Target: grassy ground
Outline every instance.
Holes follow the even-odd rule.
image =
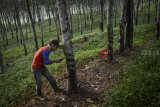
[[[156,107],[160,106],[160,87],[159,83],[160,79],[160,68],[159,70],[160,62],[160,55],[159,51],[160,49],[160,45],[159,41],[156,41],[151,38],[150,39],[143,47],[142,45],[142,47],[144,51],[141,51],[141,53],[136,54],[133,59],[133,64],[129,67],[124,68],[122,74],[117,78],[121,80],[120,81],[119,85],[115,85],[110,91],[107,91],[105,101],[106,99],[106,105],[104,106],[115,107]]]
[[[6,51],[3,51],[4,58],[5,64],[8,64],[8,68],[6,65],[6,69],[5,73],[0,75],[0,96],[1,102],[0,100],[0,105],[4,106],[8,105],[13,104],[18,100],[25,97],[25,95],[29,95],[29,93],[33,93],[34,89],[34,83],[31,70],[30,69],[34,51],[33,43],[30,32],[29,35],[30,35],[28,40],[26,40],[28,52],[28,55],[26,56],[23,55],[23,47],[15,42],[15,40],[12,40],[10,35],[9,39],[9,43],[13,43],[14,44],[8,46]],[[98,52],[106,47],[107,47],[107,36],[106,31],[103,33],[99,32],[98,25],[98,17],[95,18],[94,32],[90,33],[89,29],[89,25],[87,28],[84,28],[85,30],[83,35],[82,34],[81,36],[79,32],[77,32],[76,25],[77,22],[74,18],[74,37],[73,39],[75,56],[77,63],[82,63],[88,58],[96,56]],[[155,23],[151,23],[153,24],[147,24],[135,26],[135,30],[134,35],[135,36],[134,41],[134,47],[143,43],[146,37],[152,35],[155,30]],[[48,67],[51,72],[55,74],[56,74],[58,70],[65,66],[65,61],[59,64],[55,64]],[[45,44],[47,44],[47,41],[53,36],[55,39],[55,29],[52,25],[52,32],[48,32],[48,28],[44,29],[45,35]],[[114,49],[118,49],[118,39],[119,31],[118,27],[114,27]],[[58,50],[52,54],[51,57],[52,58],[64,57],[62,53],[63,53],[62,50]],[[76,42],[83,41],[83,36],[86,36],[89,38],[87,42],[81,42],[81,46]],[[37,34],[40,34],[38,29],[37,27]],[[39,44],[40,46],[40,38],[38,38]]]

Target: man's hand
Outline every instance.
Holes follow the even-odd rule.
[[[55,60],[52,62],[59,63],[65,58],[62,58],[60,59]]]

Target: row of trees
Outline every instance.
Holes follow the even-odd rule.
[[[58,1],[50,0],[43,1],[39,0],[25,0],[25,2],[22,0],[21,1],[17,0],[2,0],[0,4],[1,5],[0,12],[1,15],[0,20],[0,32],[2,36],[3,44],[4,49],[6,49],[6,45],[8,45],[8,35],[11,31],[12,38],[16,37],[16,41],[21,43],[24,48],[25,55],[27,55],[27,51],[25,41],[28,37],[28,30],[32,32],[35,49],[36,51],[39,48],[38,43],[36,29],[36,22],[41,32],[41,46],[45,45],[44,44],[44,36],[43,38],[44,24],[44,19],[45,21],[44,8],[48,17],[49,27],[49,32],[51,32],[51,18],[53,18],[55,25],[57,33],[57,39],[60,39],[59,35],[61,34],[64,41],[64,53],[65,53],[68,72],[69,78],[68,87],[69,93],[75,90],[77,86],[76,73],[76,69],[73,50],[71,39],[73,34],[73,16],[77,16],[78,24],[77,28],[83,35],[83,21],[84,21],[84,27],[87,27],[87,21],[89,21],[90,30],[92,33],[94,22],[94,18],[95,12],[99,18],[99,27],[102,32],[104,31],[105,20],[109,21],[108,22],[108,36],[109,60],[112,61],[113,59],[113,21],[115,26],[117,26],[117,16],[118,10],[122,8],[122,16],[120,22],[120,44],[119,51],[122,55],[126,50],[130,51],[133,46],[133,25],[139,23],[138,11],[141,4],[141,10],[146,14],[147,5],[148,7],[148,23],[150,23],[150,8],[151,2],[155,3],[156,8],[159,14],[154,18],[158,20],[157,23],[157,38],[159,37],[160,21],[160,11],[159,13],[160,8],[158,5],[157,0],[113,0],[87,0],[87,4],[85,0],[78,1],[80,0],[73,1],[75,0],[56,0]],[[3,70],[3,60],[2,55],[0,50],[1,70]],[[26,30],[26,38],[25,40],[23,28]],[[14,36],[14,30],[17,33]],[[143,19],[145,20],[145,14]]]
[[[45,0],[47,1],[39,0],[20,0],[22,1],[16,0],[2,0],[1,3],[0,15],[1,14],[0,20],[0,24],[3,29],[2,31],[1,29],[1,34],[3,39],[3,43],[2,44],[5,50],[9,44],[8,39],[8,37],[11,33],[13,40],[15,36],[16,38],[16,43],[20,42],[24,47],[24,53],[27,54],[25,47],[25,41],[28,37],[28,30],[31,32],[34,38],[35,48],[37,51],[38,47],[37,36],[35,27],[38,21],[38,25],[41,32],[37,35],[40,35],[41,39],[41,46],[45,45],[44,44],[44,29],[45,25],[44,20],[47,19],[48,21],[49,27],[49,32],[51,32],[51,25],[53,24],[52,19],[54,20],[55,28],[56,26],[57,37],[58,41],[60,39],[61,31],[60,25],[60,21],[58,15],[58,9],[56,3],[56,1],[52,0]],[[102,32],[104,31],[104,26],[107,20],[108,16],[108,9],[107,11],[108,4],[108,0],[80,0],[82,1],[76,0],[66,0],[67,6],[67,11],[71,30],[72,34],[74,29],[73,26],[73,17],[76,16],[77,18],[77,29],[82,35],[85,27],[86,30],[87,26],[90,26],[90,30],[92,33],[93,28],[96,24],[95,19],[95,17],[99,17],[99,27]],[[141,11],[144,12],[143,23],[147,20],[148,23],[150,23],[150,5],[154,3],[156,8],[158,7],[157,4],[158,6],[157,0],[135,0],[134,13],[134,20],[135,24],[139,24],[139,7],[141,7]],[[117,26],[119,22],[117,22],[119,18],[118,18],[117,14],[121,12],[120,10],[123,8],[123,0],[115,0],[113,6],[113,11],[114,25]],[[20,23],[20,29],[18,24],[17,17],[19,17]],[[25,29],[25,33],[24,30],[21,35],[20,33],[21,29]],[[158,16],[155,16],[155,20],[156,18]],[[146,7],[148,7],[148,11],[147,9]],[[156,9],[156,11],[155,12],[159,9]],[[147,16],[148,18],[145,17]],[[15,34],[13,33],[16,32]]]

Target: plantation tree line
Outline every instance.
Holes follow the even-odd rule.
[[[27,55],[28,53],[26,46],[26,43],[31,37],[33,40],[35,52],[40,48],[38,47],[44,46],[44,38],[45,40],[44,31],[46,28],[48,32],[53,32],[52,26],[55,26],[56,37],[58,41],[63,40],[64,47],[63,47],[66,59],[66,61],[69,77],[68,82],[69,80],[69,91],[75,90],[77,86],[76,73],[76,66],[74,56],[72,43],[71,39],[77,30],[81,35],[84,34],[84,30],[88,29],[91,33],[95,27],[99,27],[100,32],[104,32],[104,29],[108,29],[107,30],[106,40],[108,40],[108,44],[103,44],[108,47],[109,51],[108,54],[110,62],[114,59],[113,52],[113,44],[114,36],[113,27],[119,27],[120,31],[119,32],[119,54],[123,54],[132,50],[133,46],[134,39],[133,35],[134,31],[134,25],[149,23],[151,23],[151,5],[155,5],[155,19],[153,20],[157,22],[157,40],[160,36],[160,0],[56,0],[0,0],[0,34],[1,38],[0,59],[1,72],[4,71],[3,62],[3,51],[7,50],[8,46],[13,45],[9,43],[9,38],[15,41],[15,43],[20,44],[24,49],[24,54]],[[76,20],[76,29],[75,31],[74,24],[74,20]],[[37,33],[37,29],[40,30],[40,34]],[[140,19],[140,13],[143,14]],[[121,14],[121,17],[118,17],[118,14]],[[40,43],[37,42],[40,37]],[[32,37],[29,36],[30,32]],[[98,22],[95,20],[98,18]]]

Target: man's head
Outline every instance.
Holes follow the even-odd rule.
[[[50,48],[51,51],[55,51],[59,46],[59,41],[57,40],[52,40],[54,39],[50,40],[49,44]]]

